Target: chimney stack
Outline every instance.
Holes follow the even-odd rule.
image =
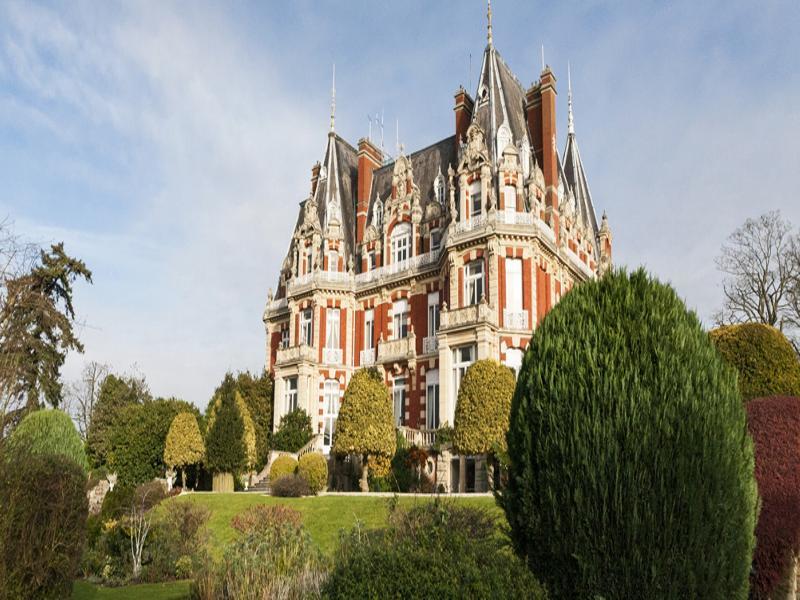
[[[541,74],[539,82],[530,88],[526,93],[526,111],[529,131],[531,136],[535,156],[543,171],[545,183],[545,207],[546,219],[554,231],[557,239],[559,234],[558,199],[557,195],[558,177],[558,160],[556,142],[556,79],[549,66],[546,66]]]
[[[366,224],[373,173],[375,169],[382,165],[382,153],[368,138],[362,138],[358,141],[357,164],[358,175],[357,186],[357,211],[356,216],[357,220],[356,241],[357,245],[362,243]]]
[[[321,164],[317,161],[312,167],[311,171],[312,175],[311,176],[311,196],[313,196],[316,192],[317,185],[321,168]]]
[[[474,104],[473,100],[465,89],[461,86],[455,94],[455,107],[454,105],[455,118],[456,150],[462,139],[466,137],[467,130],[471,122]]]

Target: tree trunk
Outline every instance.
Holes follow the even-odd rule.
[[[362,476],[360,482],[360,492],[369,492],[368,475],[368,455],[364,454],[362,458]]]
[[[185,489],[185,466],[181,468],[181,486],[183,492]]]
[[[463,454],[459,456],[459,487],[458,491],[463,494],[466,490],[466,458]]]

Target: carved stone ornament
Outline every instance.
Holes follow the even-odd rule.
[[[475,169],[488,162],[488,154],[485,139],[485,131],[476,123],[472,123],[467,131],[467,141],[462,161],[459,168],[459,172],[465,168],[470,170]]]
[[[304,207],[304,216],[303,223],[301,227],[301,234],[305,235],[311,232],[319,232],[321,229],[317,207],[317,203],[315,197],[311,196],[306,201]]]

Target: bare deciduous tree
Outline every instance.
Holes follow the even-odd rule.
[[[800,315],[798,303],[800,272],[800,236],[793,233],[791,223],[782,218],[779,211],[772,211],[754,219],[749,219],[728,238],[716,260],[719,270],[728,275],[723,281],[724,305],[716,317],[717,323],[759,322],[774,326],[782,330],[790,329],[800,323]]]
[[[84,365],[80,379],[70,384],[66,392],[66,398],[68,411],[76,423],[82,439],[86,440],[93,411],[98,399],[101,387],[110,370],[109,365],[91,361]]]
[[[136,579],[140,575],[142,563],[142,557],[147,537],[149,533],[152,523],[152,516],[151,512],[152,504],[148,502],[148,497],[151,493],[149,488],[146,488],[144,492],[134,494],[134,499],[129,514],[131,557],[132,555],[133,578]]]

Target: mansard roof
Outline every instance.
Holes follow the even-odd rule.
[[[486,134],[487,143],[490,158],[495,165],[499,160],[504,148],[497,150],[497,132],[504,123],[510,130],[513,144],[518,145],[523,139],[528,140],[528,135],[525,114],[525,90],[492,44],[488,44],[485,50],[475,100],[472,122],[479,124]]]
[[[357,169],[357,150],[345,140],[337,134],[331,132],[328,137],[328,143],[322,165],[324,169],[325,178],[320,175],[314,196],[324,238],[329,223],[335,216],[328,213],[337,197],[341,216],[341,231],[345,246],[345,261],[350,256],[354,256],[355,244],[355,216]]]
[[[407,156],[411,162],[414,182],[420,191],[420,206],[424,212],[427,205],[434,197],[434,182],[440,171],[446,181],[448,166],[452,164],[454,169],[457,163],[457,159],[454,134]],[[372,216],[376,200],[380,198],[382,202],[391,196],[392,178],[395,160],[382,166],[374,171],[367,219],[368,223],[372,222]]]

